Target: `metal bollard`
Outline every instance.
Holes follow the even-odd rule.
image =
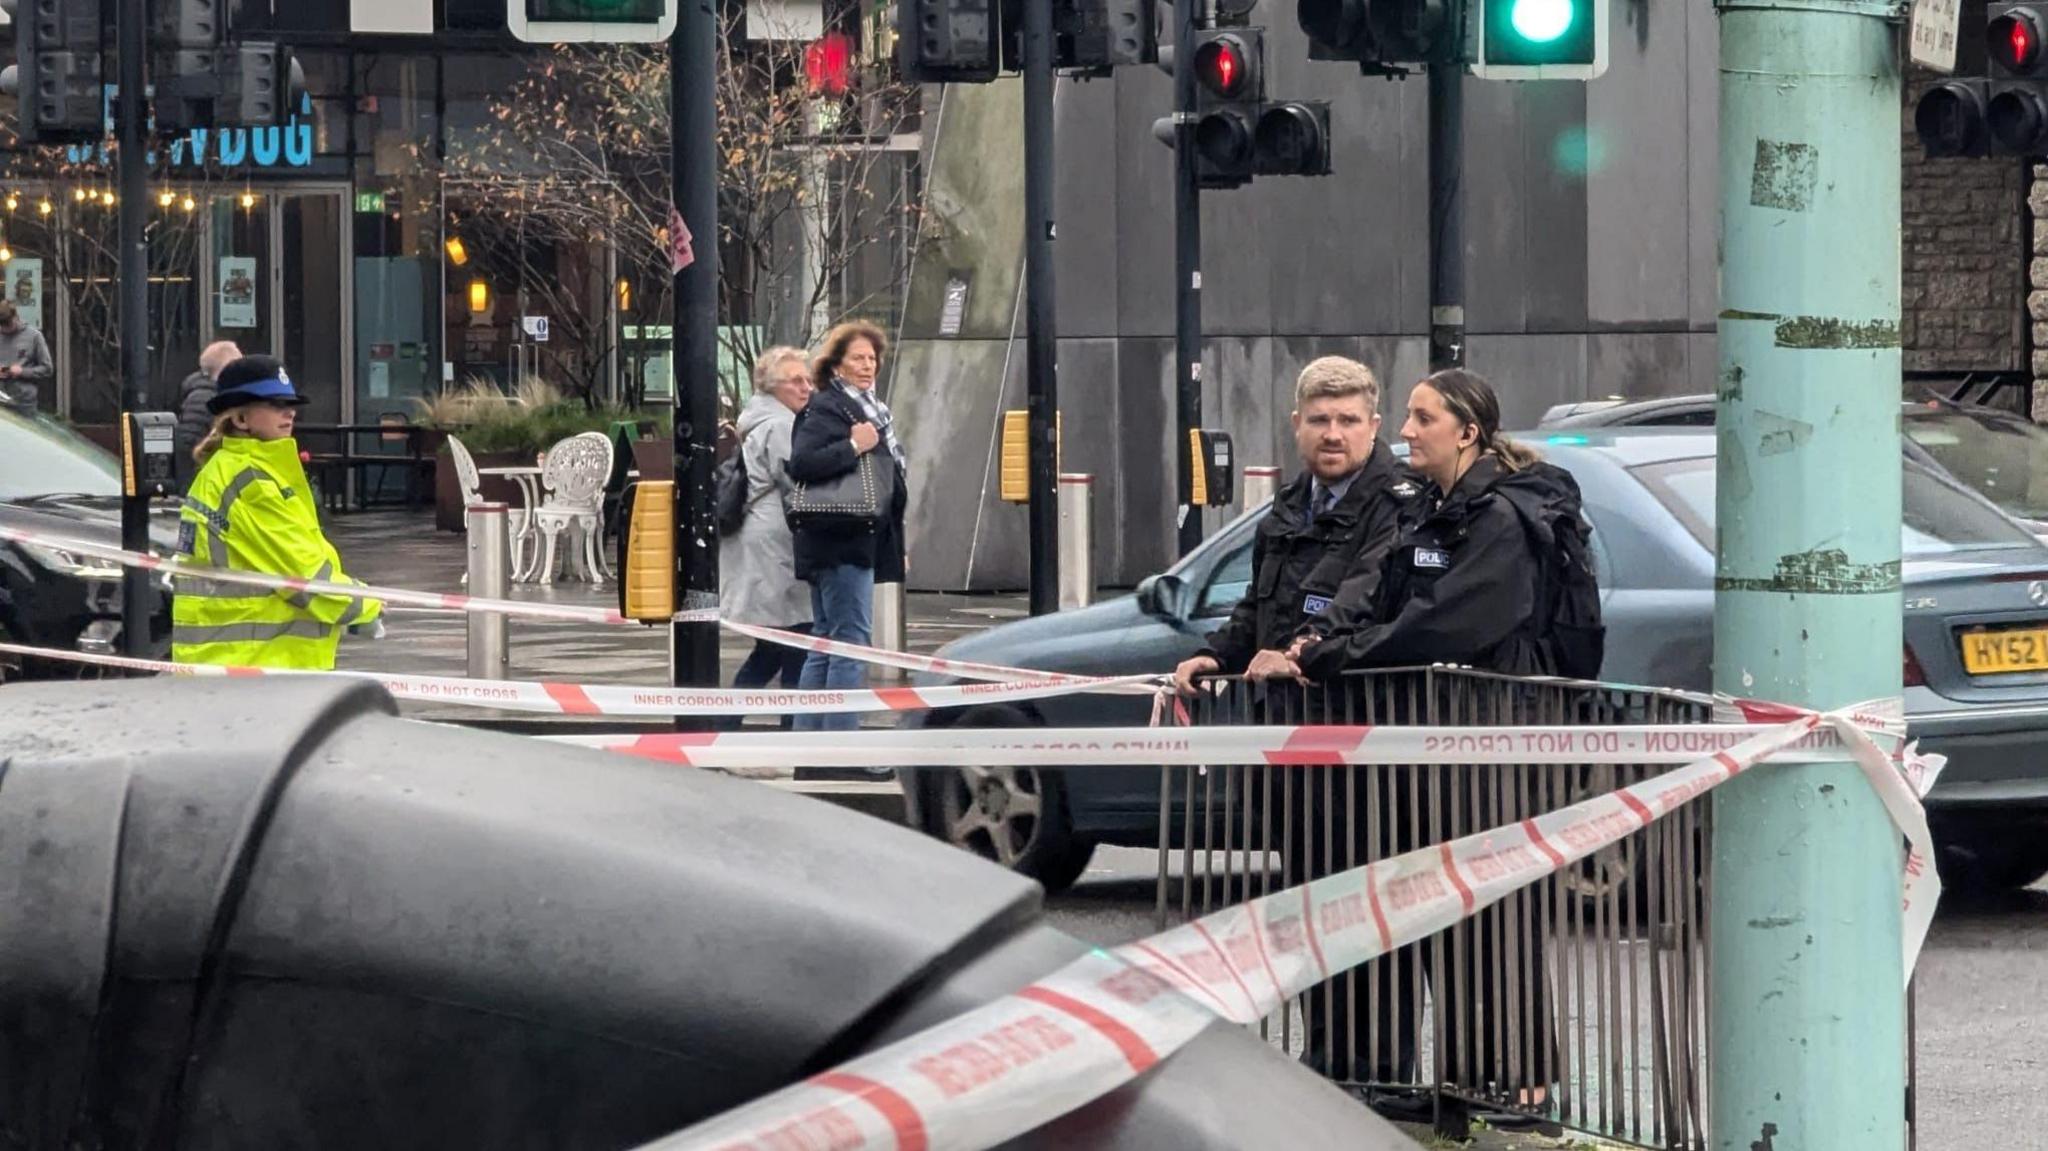
[[[508,505],[501,503],[477,503],[466,508],[466,530],[468,595],[504,599],[509,593],[508,530]],[[501,614],[473,612],[467,615],[468,676],[481,679],[507,679],[509,660],[506,617]]]
[[[1093,475],[1084,473],[1063,473],[1058,476],[1057,492],[1058,500],[1059,609],[1064,610],[1088,606],[1092,602],[1095,585],[1093,565],[1092,516]]]
[[[875,584],[872,605],[872,646],[885,650],[899,652],[906,650],[907,638],[907,609],[904,586],[901,582]],[[907,674],[900,669],[881,667],[875,667],[872,672],[884,680],[902,680]]]
[[[1240,483],[1240,511],[1249,511],[1269,503],[1276,493],[1281,481],[1281,468],[1273,466],[1246,466],[1242,471]]]

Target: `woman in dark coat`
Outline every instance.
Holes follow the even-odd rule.
[[[855,470],[862,456],[878,451],[894,472],[893,496],[885,514],[870,522],[793,523],[795,575],[811,585],[815,635],[862,646],[871,644],[873,588],[877,582],[902,582],[905,566],[903,524],[906,499],[906,458],[886,405],[873,393],[887,341],[877,326],[857,320],[832,328],[812,369],[817,392],[796,418],[787,473],[797,483],[822,483]],[[813,652],[807,657],[800,682],[804,689],[857,689],[866,686],[866,667],[856,660]],[[857,726],[856,715],[796,716],[795,730],[850,730]]]

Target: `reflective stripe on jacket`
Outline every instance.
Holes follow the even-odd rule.
[[[320,530],[315,503],[293,439],[264,442],[250,437],[228,437],[194,478],[180,516],[180,550],[192,561],[228,569],[335,582],[353,582],[341,571],[339,556]],[[311,594],[184,578],[176,584],[173,602],[173,659],[178,662],[327,670],[333,668],[338,638],[345,627],[377,618],[382,603],[365,597]]]

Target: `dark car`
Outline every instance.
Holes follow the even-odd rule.
[[[116,546],[120,543],[121,471],[117,458],[52,418],[0,403],[0,523],[16,529]],[[40,545],[0,540],[0,638],[19,645],[110,653],[121,649],[121,567],[107,562]],[[0,656],[0,678],[76,675],[76,665]],[[157,580],[150,651],[157,656],[168,650],[170,595],[164,581]],[[168,552],[176,545],[175,507],[155,508],[151,530],[155,551]]]
[[[1902,423],[1911,456],[1940,467],[2027,525],[2037,536],[2048,536],[2048,430],[2021,415],[2002,409],[1932,397],[1902,405]],[[1601,427],[1714,427],[1716,402],[1710,393],[1636,401],[1604,400],[1557,405],[1546,412],[1539,426],[1548,430]]]
[[[1937,468],[1907,459],[1904,474],[1905,695],[1911,729],[1928,750],[1949,756],[1949,766],[1927,803],[1947,875],[1960,886],[2019,887],[2048,871],[2048,660],[2036,668],[1994,668],[1977,661],[1968,637],[2012,629],[2042,629],[2038,650],[2048,657],[2048,550],[2017,522]],[[1591,429],[1526,436],[1553,462],[1571,471],[1583,489],[1609,633],[1604,679],[1706,691],[1711,686],[1715,438],[1709,433],[1672,429]],[[916,826],[1058,886],[1079,876],[1095,843],[1155,844],[1160,806],[1157,775],[1126,770],[1072,771],[1017,768],[903,772],[909,810]],[[943,654],[961,659],[1083,674],[1163,673],[1194,651],[1245,588],[1258,509],[1240,518],[1166,573],[1146,580],[1134,596],[993,629],[948,645]],[[1023,705],[928,713],[905,722],[973,726],[1127,726],[1149,722],[1149,702],[1141,697],[1072,696]]]

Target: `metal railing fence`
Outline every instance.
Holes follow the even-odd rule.
[[[1674,1151],[1704,1148],[1708,804],[1693,805],[1452,928],[1328,981],[1260,1025],[1264,1034],[1334,1081],[1365,1092],[1430,1093],[1436,1101],[1520,1111],[1601,1135]],[[1412,765],[1328,767],[1218,765],[1162,770],[1156,918],[1161,927],[1318,877],[1537,815],[1670,770],[1652,765]],[[1705,723],[1711,704],[1695,695],[1432,668],[1358,674],[1324,686],[1223,681],[1218,692],[1188,702],[1193,724],[1518,725]]]

